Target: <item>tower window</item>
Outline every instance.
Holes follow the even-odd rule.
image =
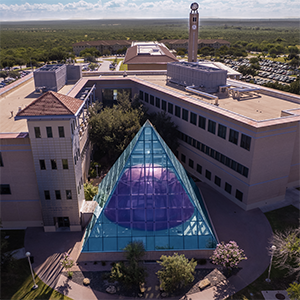
[[[203,129],[205,130],[206,126],[206,118],[205,118],[201,116],[199,116],[199,121],[198,126]]]
[[[229,193],[230,194],[231,194],[232,186],[228,183],[226,181],[225,186],[225,191]]]
[[[226,131],[227,127],[220,124],[218,126],[218,136],[224,139],[226,139]]]
[[[186,161],[186,156],[183,154],[181,154],[181,160],[184,164]]]
[[[195,113],[191,112],[190,113],[190,123],[191,123],[195,125],[197,125],[197,115]]]
[[[221,183],[221,178],[220,178],[217,176],[215,176],[215,180],[214,183],[218,186],[220,187]]]
[[[5,166],[3,165],[3,161],[1,151],[0,154],[0,167],[1,167]]]
[[[235,196],[236,198],[237,199],[241,201],[243,200],[243,193],[237,189],[236,192]]]
[[[250,151],[251,139],[252,138],[244,134],[243,135],[242,133],[241,138],[240,146],[245,149],[249,151]]]
[[[189,167],[194,168],[194,161],[190,159],[189,160]]]
[[[157,98],[156,96],[156,107],[160,108],[160,98]]]
[[[211,172],[208,170],[206,170],[205,177],[210,180],[211,180]]]
[[[147,102],[149,102],[149,97],[148,93],[145,93],[145,102],[149,103]]]
[[[179,117],[180,119],[181,115],[181,107],[175,105],[175,116]]]
[[[164,100],[162,100],[162,110],[166,111],[166,101]]]
[[[46,127],[47,136],[48,138],[52,138],[53,136],[52,131],[52,127]]]
[[[55,190],[55,195],[57,200],[61,200],[61,194],[60,190]]]
[[[150,104],[154,106],[154,96],[152,95],[150,95]]]
[[[41,138],[41,136],[40,127],[34,127],[35,137],[36,138]]]
[[[182,109],[182,119],[186,121],[188,121],[188,110],[184,109]]]
[[[173,114],[173,104],[172,103],[168,103],[168,113]]]
[[[59,126],[58,128],[59,136],[60,138],[64,138],[65,137],[64,128],[63,126]]]
[[[238,143],[238,137],[239,133],[236,131],[232,129],[230,129],[229,136],[229,141],[237,145]]]
[[[44,190],[44,194],[45,200],[50,200],[51,199],[50,195],[50,191],[48,190]]]
[[[46,170],[45,160],[39,160],[40,165],[40,169],[42,170]]]
[[[214,134],[215,134],[216,128],[216,122],[215,122],[211,120],[209,120],[208,123],[208,131]]]
[[[51,161],[51,165],[52,169],[55,169],[56,171],[57,167],[57,164],[55,159],[52,159]]]
[[[71,190],[66,190],[66,198],[69,200],[73,199],[72,198],[72,194]]]
[[[198,164],[197,165],[197,172],[200,174],[202,174],[202,166]]]
[[[66,159],[62,159],[62,163],[63,169],[68,169],[68,160]]]
[[[11,194],[10,185],[8,184],[0,184],[0,194]]]

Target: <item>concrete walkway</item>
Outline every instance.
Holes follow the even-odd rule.
[[[242,289],[251,283],[265,271],[269,263],[269,258],[267,250],[269,240],[272,235],[272,230],[268,221],[260,209],[256,209],[246,212],[204,183],[198,183],[200,188],[216,231],[220,241],[226,241],[235,240],[244,251],[248,259],[243,261],[239,266],[242,268],[238,273],[219,285],[194,294],[188,295],[188,299],[194,300],[199,299],[224,299]],[[62,275],[62,269],[59,263],[62,253],[67,252],[71,253],[71,257],[75,259],[80,252],[80,243],[84,232],[65,232],[45,233],[42,228],[27,228],[25,238],[25,245],[26,251],[30,251],[34,257],[34,261],[33,266],[36,273],[44,282],[70,298],[83,300],[102,299],[119,299],[127,297],[114,296],[108,295],[77,284]],[[97,266],[93,265],[89,271],[96,271]]]

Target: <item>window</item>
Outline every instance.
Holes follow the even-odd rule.
[[[68,169],[68,160],[66,159],[62,159],[62,163],[63,169]]]
[[[197,115],[195,113],[191,112],[190,113],[190,123],[191,123],[195,125],[197,125]]]
[[[51,199],[50,195],[50,191],[48,190],[44,190],[44,194],[45,200],[50,200]]]
[[[163,99],[161,105],[162,103],[162,110],[166,111],[166,101],[164,100]]]
[[[250,151],[251,139],[252,138],[244,134],[243,135],[242,133],[241,138],[240,146],[245,149],[249,151]]]
[[[217,176],[215,176],[215,178],[214,183],[218,186],[220,187],[221,185],[221,179]]]
[[[237,199],[241,201],[243,200],[243,193],[237,189],[236,192],[235,196],[236,198]]]
[[[230,129],[229,136],[229,141],[237,145],[238,143],[238,137],[239,133],[236,131],[232,129]]]
[[[0,184],[0,194],[11,194],[10,185],[8,184]]]
[[[66,199],[70,200],[71,198],[72,200],[72,194],[71,190],[66,190]]]
[[[188,110],[184,109],[182,109],[182,119],[186,121],[188,121]]]
[[[143,100],[144,96],[144,95],[143,91],[140,91],[139,94],[139,99],[142,100]]]
[[[211,180],[211,172],[208,170],[206,170],[205,177],[210,180]]]
[[[168,113],[173,114],[173,104],[172,103],[168,103]]]
[[[41,136],[40,127],[34,127],[35,134],[35,138],[41,138]]]
[[[225,191],[229,193],[230,194],[231,194],[232,186],[226,182],[225,185]]]
[[[57,200],[61,200],[61,194],[60,190],[55,190],[56,201]]]
[[[149,97],[148,93],[145,93],[145,102],[149,103],[147,102],[149,102]]]
[[[220,124],[218,126],[218,136],[224,139],[226,139],[226,131],[227,127]]]
[[[57,169],[57,165],[56,160],[52,159],[51,162],[51,168],[53,169]]]
[[[175,116],[179,117],[180,119],[181,115],[181,107],[175,105]]]
[[[58,129],[59,136],[60,138],[64,138],[65,137],[64,128],[63,126],[59,126]]]
[[[154,106],[154,96],[152,95],[150,95],[150,104]]]
[[[190,159],[189,160],[189,167],[194,168],[194,161]]]
[[[206,118],[205,118],[201,116],[199,116],[199,121],[198,126],[203,129],[205,130],[206,128]]]
[[[211,120],[209,120],[208,123],[208,131],[214,134],[215,134],[216,128],[216,122],[215,122]]]
[[[197,165],[197,169],[196,169],[199,174],[202,174],[202,166],[198,164]]]
[[[40,169],[42,170],[46,170],[45,160],[39,160],[40,165]]]
[[[1,167],[5,166],[3,164],[2,154],[0,151],[0,167]]]
[[[74,134],[73,123],[71,123],[71,130],[72,136]]]
[[[157,98],[156,96],[156,107],[160,108],[160,98]]]
[[[52,138],[53,136],[52,131],[52,127],[46,127],[47,136],[48,138]]]
[[[181,154],[181,160],[184,164],[186,161],[186,156],[183,154]]]

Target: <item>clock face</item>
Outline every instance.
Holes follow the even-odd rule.
[[[198,27],[196,25],[192,25],[192,29],[194,30]]]
[[[195,2],[191,4],[191,9],[193,10],[197,10],[198,8],[198,4]]]

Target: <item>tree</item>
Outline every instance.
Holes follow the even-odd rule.
[[[177,125],[175,125],[174,121],[173,123],[170,116],[163,111],[163,112],[156,113],[152,113],[148,115],[147,116],[153,125],[166,143],[170,149],[174,152],[176,151],[179,145],[177,138]]]
[[[92,183],[84,183],[84,190],[85,200],[93,200],[93,197],[97,194],[98,190],[98,187],[93,185]]]
[[[145,269],[141,264],[141,260],[145,253],[145,249],[142,241],[135,241],[128,244],[124,249],[124,255],[127,261],[125,262],[119,262],[113,265],[111,272],[110,278],[115,281],[119,281],[129,288],[134,288],[138,289],[145,281],[146,275],[147,275]]]
[[[275,232],[271,241],[271,244],[275,246],[276,248],[274,252],[274,263],[278,268],[288,270],[287,275],[291,275],[296,273],[297,280],[300,276],[300,227],[295,229],[289,229],[282,232],[278,231]]]
[[[89,136],[92,143],[95,147],[95,151],[98,158],[102,158],[106,156],[109,162],[113,163],[115,159],[119,156],[131,141],[140,128],[140,121],[144,114],[141,108],[133,108],[129,99],[129,94],[124,93],[118,93],[118,104],[113,106],[112,108],[106,107],[104,108],[96,106],[90,110],[91,116],[89,122]]]
[[[190,262],[183,254],[179,256],[177,252],[173,256],[169,256],[161,255],[160,261],[156,261],[162,266],[162,269],[157,272],[158,277],[160,281],[162,289],[167,292],[173,292],[187,285],[192,282],[193,282],[194,278],[193,274],[194,274],[197,263],[193,258]]]
[[[291,300],[299,300],[300,298],[300,284],[296,282],[293,283],[292,282],[287,290],[288,295],[290,299]]]
[[[215,264],[220,265],[230,270],[233,268],[236,268],[239,263],[243,260],[248,259],[245,255],[243,250],[239,247],[235,241],[231,241],[225,245],[224,241],[217,245],[216,249],[214,251],[212,257],[211,255],[212,263]]]

